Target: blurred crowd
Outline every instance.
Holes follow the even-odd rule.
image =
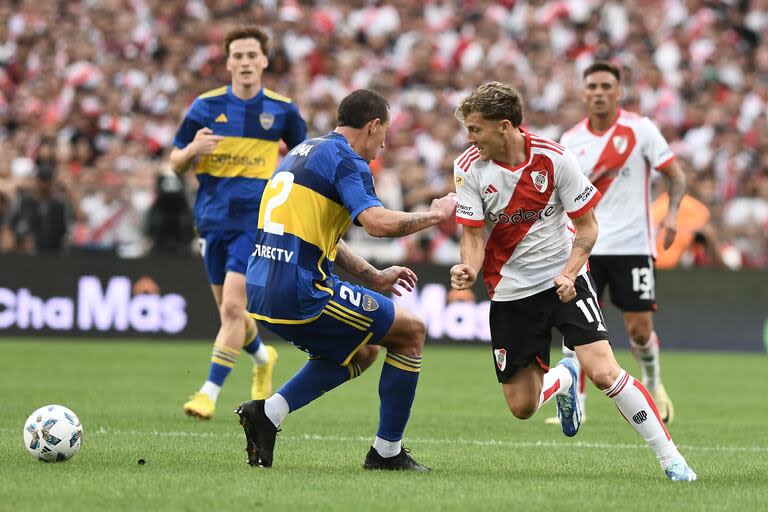
[[[221,40],[228,29],[245,21],[268,28],[273,41],[264,85],[294,99],[308,123],[311,137],[334,128],[336,104],[349,92],[362,87],[378,90],[392,102],[392,125],[385,150],[374,164],[377,192],[387,207],[413,211],[428,208],[431,200],[453,189],[451,161],[467,147],[464,131],[452,114],[459,98],[484,81],[499,80],[517,86],[526,100],[525,124],[537,134],[554,139],[585,116],[579,95],[582,70],[596,59],[608,59],[622,68],[626,108],[653,118],[677,154],[688,177],[688,198],[698,208],[689,243],[673,263],[687,266],[768,267],[768,0],[719,1],[681,0],[612,1],[584,0],[411,1],[139,0],[11,0],[0,3],[0,251],[35,253],[88,250],[113,252],[125,258],[154,253],[192,254],[193,223],[189,209],[196,186],[194,175],[169,176],[167,157],[176,128],[189,104],[200,93],[229,82]],[[353,229],[348,236],[358,252],[377,261],[457,262],[457,225],[448,222],[429,231],[397,241],[372,239]]]

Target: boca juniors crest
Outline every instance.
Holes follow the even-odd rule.
[[[500,371],[504,371],[507,363],[506,350],[502,348],[500,349],[494,349],[494,356],[496,364]]]
[[[629,139],[625,136],[617,135],[612,138],[612,141],[614,148],[618,154],[622,154],[627,151]]]
[[[532,171],[531,176],[534,186],[538,192],[543,193],[545,192],[548,186],[548,178],[547,171],[543,170],[539,171]]]
[[[275,118],[273,114],[265,112],[260,114],[259,119],[261,125],[264,130],[269,130],[273,125]]]

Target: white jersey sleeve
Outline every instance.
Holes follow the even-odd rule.
[[[574,218],[582,215],[591,208],[596,205],[601,195],[597,189],[582,172],[578,161],[572,151],[566,150],[560,160],[560,165],[555,174],[555,186],[559,197],[565,211],[569,217]]]
[[[456,217],[458,223],[477,227],[484,226],[484,214],[481,191],[479,189],[479,184],[476,173],[468,172],[470,167],[466,167],[466,171],[456,163],[454,165],[454,180],[457,197]]]
[[[675,155],[655,124],[649,118],[642,118],[641,124],[644,134],[642,152],[652,167],[657,170],[661,170],[675,159]]]

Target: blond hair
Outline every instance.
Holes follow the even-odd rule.
[[[455,111],[455,117],[462,122],[470,113],[480,113],[485,119],[494,120],[509,120],[514,127],[518,127],[522,122],[523,108],[521,95],[515,88],[497,81],[493,81],[482,85],[476,89],[468,96],[462,99]]]

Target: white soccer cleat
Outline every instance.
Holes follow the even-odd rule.
[[[665,474],[670,481],[694,481],[698,479],[696,474],[682,457],[674,459],[664,470]]]

